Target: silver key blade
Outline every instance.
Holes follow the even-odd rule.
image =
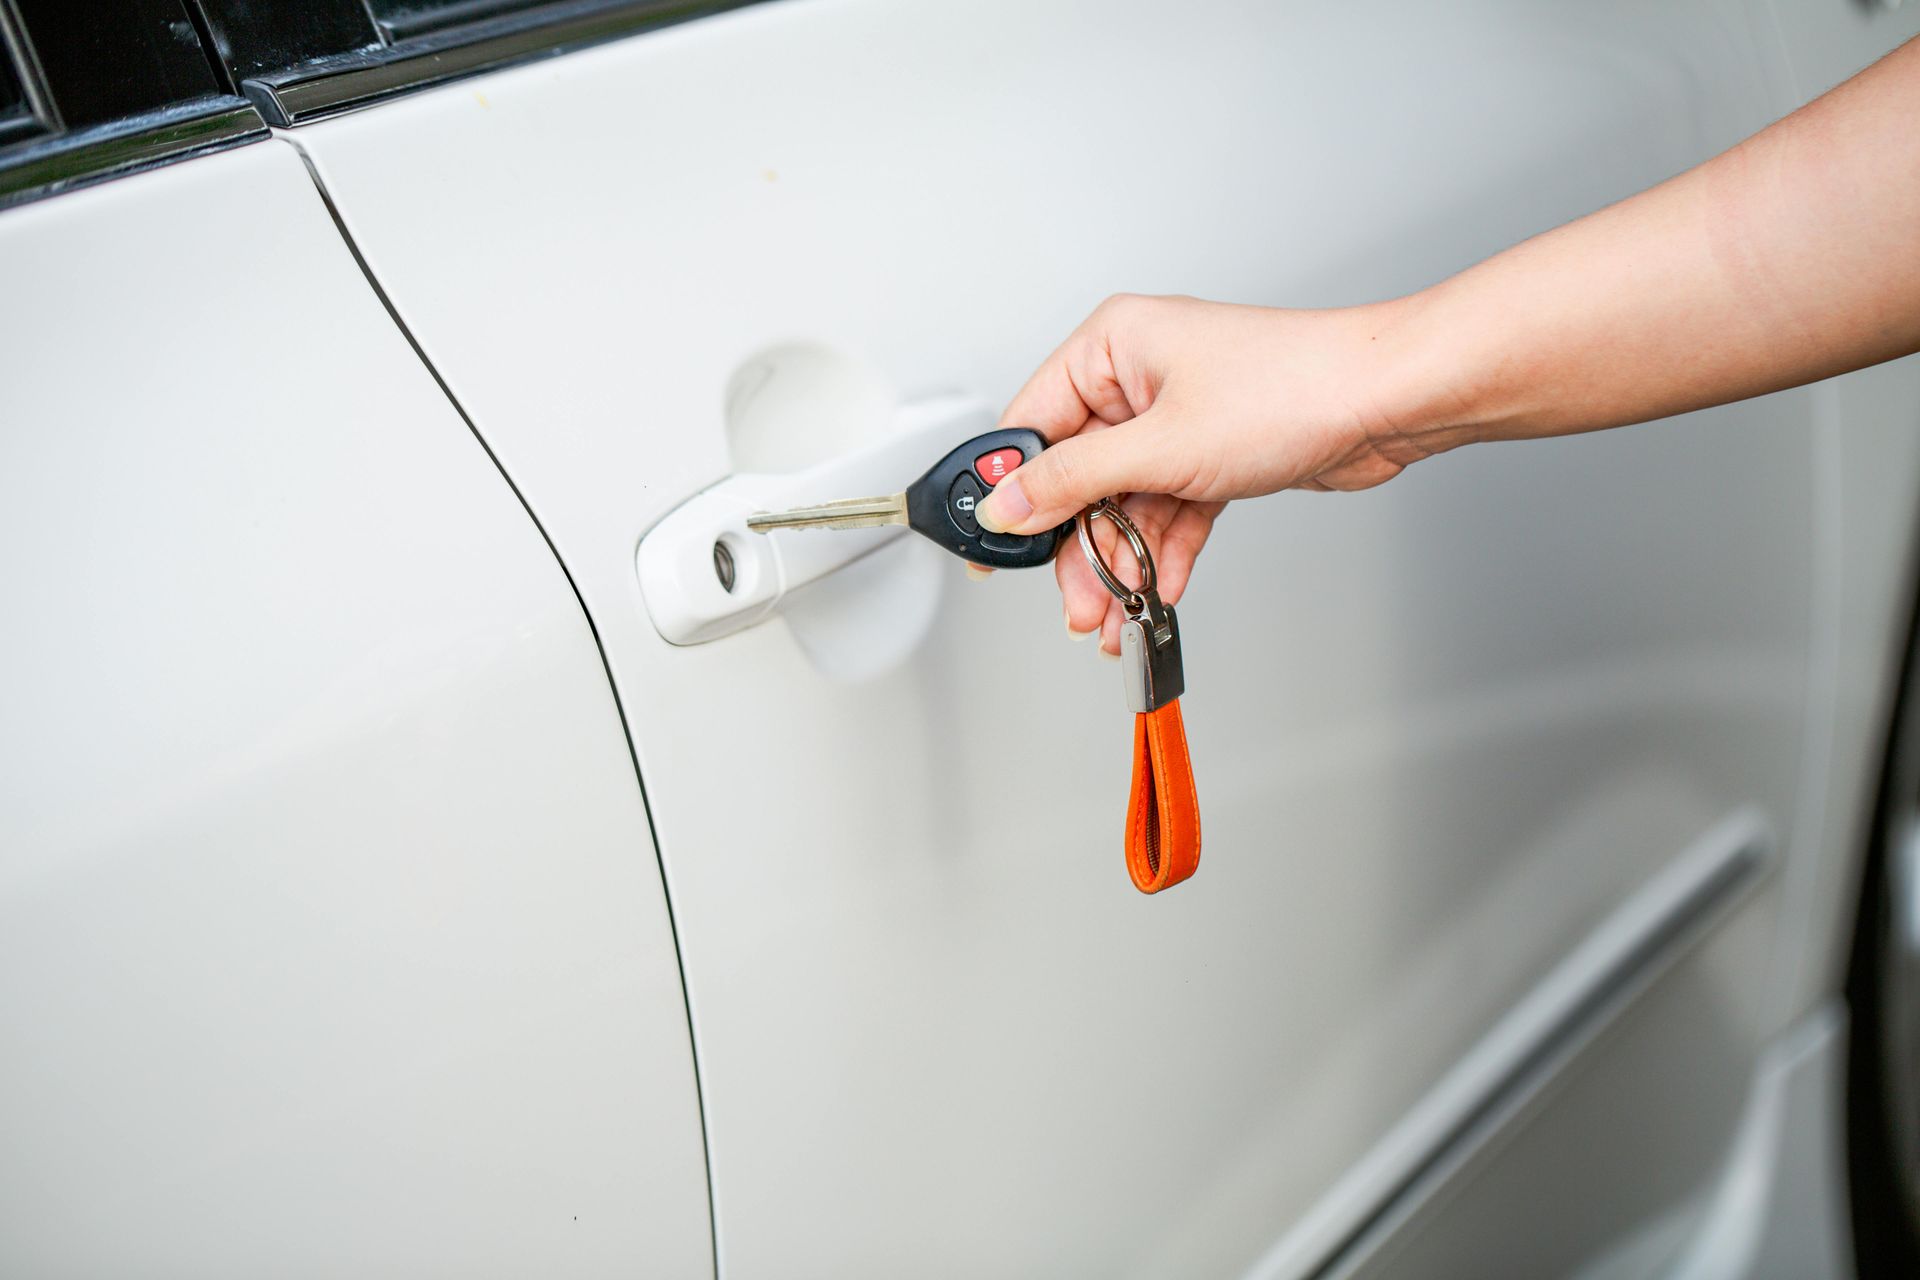
[[[779,512],[764,512],[751,515],[745,520],[749,529],[764,534],[780,529],[808,528],[831,529],[856,529],[908,523],[905,493],[888,496],[845,500]]]

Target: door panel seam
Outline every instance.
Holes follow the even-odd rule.
[[[692,1016],[688,985],[673,896],[660,851],[660,842],[629,718],[612,673],[603,638],[574,577],[545,526],[458,397],[410,329],[362,253],[309,154],[296,139],[276,130],[276,140],[292,148],[306,169],[322,203],[353,260],[389,318],[485,454],[542,539],[578,605],[593,643],[621,729],[655,856],[674,955],[694,1079],[696,1108],[699,1121],[703,1170],[707,1193],[710,1254],[715,1277],[719,1276],[720,1258],[711,1144],[706,1112],[704,1074]]]

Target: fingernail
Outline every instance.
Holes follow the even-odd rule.
[[[1063,611],[1063,620],[1070,639],[1075,642],[1081,642],[1086,640],[1096,633],[1098,627],[1085,631],[1076,630],[1073,625],[1071,616]]]
[[[990,532],[1007,532],[1025,520],[1033,511],[1021,488],[1019,475],[1017,470],[998,483],[976,510],[977,521]]]
[[[977,582],[984,581],[991,577],[993,570],[968,562],[965,566],[966,575],[969,580]]]
[[[1119,654],[1110,652],[1102,647],[1097,652],[1102,659],[1113,662],[1117,662],[1121,659]]]

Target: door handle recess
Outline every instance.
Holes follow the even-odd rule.
[[[748,530],[744,520],[752,513],[853,497],[875,496],[901,491],[933,460],[964,439],[992,428],[994,409],[976,397],[955,395],[914,402],[897,410],[890,430],[870,445],[796,473],[734,475],[695,495],[663,518],[641,538],[635,555],[639,582],[648,613],[660,635],[677,646],[705,643],[749,627],[772,615],[786,595],[874,551],[908,532],[904,526],[832,531],[796,529],[760,534]]]

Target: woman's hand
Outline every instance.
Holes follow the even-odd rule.
[[[1038,429],[1052,446],[1000,482],[981,505],[978,519],[991,530],[1030,534],[1058,525],[1098,499],[1119,493],[1154,554],[1163,601],[1177,603],[1217,517],[1228,500],[1294,488],[1353,490],[1378,485],[1430,451],[1404,433],[1386,407],[1385,356],[1403,319],[1404,302],[1315,313],[1223,304],[1188,298],[1119,296],[1102,303],[1040,368],[1006,409],[1000,425]],[[1069,631],[1078,636],[1102,632],[1102,649],[1117,655],[1123,612],[1074,545],[1065,545],[1055,564]],[[1123,579],[1137,581],[1137,567],[1114,557],[1118,536],[1110,521],[1093,524],[1100,547]]]

